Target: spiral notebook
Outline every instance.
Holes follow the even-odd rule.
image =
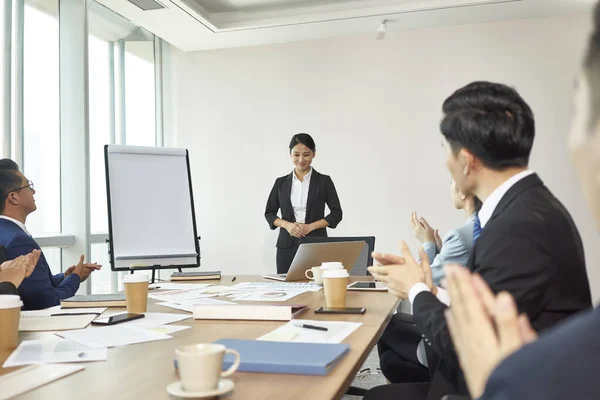
[[[21,311],[19,326],[19,331],[25,332],[32,331],[56,331],[82,329],[86,328],[92,321],[104,312],[107,308],[93,308],[73,309],[63,310],[55,308],[36,311]]]

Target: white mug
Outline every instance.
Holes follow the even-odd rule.
[[[313,280],[315,284],[320,285],[324,284],[323,283],[322,278],[322,270],[320,266],[315,266],[310,269],[305,271],[305,275],[309,280]],[[310,272],[312,275],[311,277],[309,274]]]
[[[180,347],[175,350],[176,358],[180,376],[182,389],[186,392],[203,392],[217,389],[220,378],[229,376],[235,372],[239,366],[240,362],[240,356],[238,352],[232,349],[227,349],[223,344],[217,344],[209,343],[207,344],[198,344],[188,345]],[[233,354],[236,359],[232,366],[226,371],[221,373],[224,355],[227,353]]]

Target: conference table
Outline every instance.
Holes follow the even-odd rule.
[[[178,379],[173,363],[175,348],[188,344],[213,342],[220,339],[255,339],[284,324],[280,321],[206,320],[187,319],[175,325],[189,325],[192,329],[186,329],[172,334],[172,339],[136,344],[108,349],[107,361],[85,363],[84,370],[53,382],[22,395],[19,399],[100,399],[105,400],[128,399],[169,399],[166,386]],[[306,292],[280,304],[306,304],[311,308],[297,319],[361,322],[362,326],[344,340],[351,348],[348,354],[325,376],[235,372],[231,378],[235,384],[235,390],[225,397],[229,400],[338,399],[342,397],[384,330],[398,305],[398,298],[386,292],[364,291],[348,291],[347,307],[366,307],[366,313],[361,315],[314,314],[315,308],[325,305],[324,291]],[[237,276],[234,283],[231,276],[223,276],[221,280],[200,282],[224,285],[232,285],[242,282],[268,281],[258,276]],[[18,340],[39,339],[55,337],[51,332],[21,332]],[[160,306],[153,300],[149,299],[148,312],[182,313],[186,312]],[[13,371],[19,368],[0,368],[0,375]],[[371,277],[351,277],[350,281],[371,280]],[[5,361],[10,353],[0,353],[0,365]],[[107,311],[124,310],[110,307]]]

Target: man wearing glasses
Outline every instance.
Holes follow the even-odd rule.
[[[17,164],[9,159],[1,159],[0,164],[0,199],[4,199],[0,205],[0,245],[4,246],[7,260],[11,260],[40,248],[25,227],[26,217],[37,209],[34,197],[35,193],[33,182],[29,181],[19,170]],[[42,252],[36,267],[31,275],[23,280],[18,289],[22,301],[24,310],[37,310],[59,305],[61,300],[71,297],[76,293],[81,282],[85,281],[94,270],[100,269],[101,265],[84,263],[84,255],[80,257],[78,264],[70,267],[63,273],[53,275]]]

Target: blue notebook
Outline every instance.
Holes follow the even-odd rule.
[[[245,372],[256,372],[313,375],[325,375],[346,355],[350,348],[347,344],[296,343],[292,342],[275,342],[252,340],[223,339],[216,342],[224,345],[239,352],[241,361],[238,371]],[[236,358],[227,353],[223,362],[223,370],[229,368]]]

